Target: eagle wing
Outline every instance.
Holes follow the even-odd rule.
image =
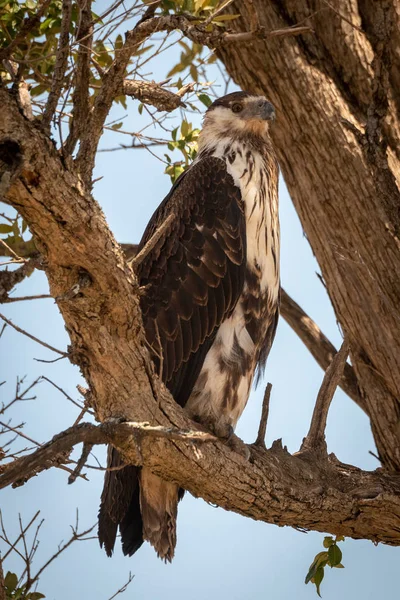
[[[194,164],[182,175],[152,217],[139,245],[139,252],[171,213],[175,216],[158,241],[137,268],[137,275],[144,292],[141,298],[141,306],[147,339],[154,351],[154,358],[161,377],[178,403],[184,406],[199,374],[206,355],[214,339],[219,326],[232,312],[241,294],[244,283],[246,256],[246,236],[244,210],[240,189],[227,171],[225,161],[215,157],[207,157]]]

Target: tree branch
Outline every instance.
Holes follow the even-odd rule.
[[[325,432],[328,413],[330,406],[332,400],[345,366],[349,351],[349,340],[345,338],[339,351],[333,358],[331,363],[325,373],[321,387],[319,391],[313,413],[309,431],[301,446],[301,451],[327,451],[325,439]]]
[[[65,154],[69,155],[73,153],[78,139],[83,137],[88,128],[91,107],[90,104],[89,89],[90,75],[91,77],[90,66],[93,37],[92,4],[92,0],[78,0],[78,4],[80,11],[80,20],[77,35],[77,40],[79,46],[76,69],[74,76],[75,84],[73,95],[73,108],[72,112],[73,116],[69,135],[63,148]]]
[[[149,82],[137,80],[131,80],[125,79],[122,84],[121,90],[121,94],[130,96],[146,104],[151,105],[162,111],[170,112],[179,107],[184,107],[186,106],[182,99],[183,95],[193,90],[193,84],[188,84],[176,93],[174,93],[162,87],[161,85],[154,82]]]
[[[219,441],[210,441],[200,446],[192,440],[174,439],[137,430],[138,423],[151,422],[151,426],[193,431],[194,425],[156,377],[149,357],[141,320],[138,283],[105,223],[101,209],[81,185],[75,174],[64,167],[62,160],[50,141],[21,115],[14,101],[5,90],[0,90],[0,100],[4,117],[0,124],[0,152],[7,150],[6,172],[10,182],[7,198],[28,223],[41,253],[51,292],[56,299],[71,339],[71,353],[87,381],[96,417],[103,425],[79,425],[58,436],[32,454],[6,466],[0,482],[4,486],[30,475],[77,443],[113,443],[127,464],[142,464],[164,479],[174,481],[194,495],[249,517],[269,522],[400,545],[400,477],[380,471],[369,473],[340,463],[332,456],[311,460],[309,456],[291,456],[276,444],[268,453],[254,447],[251,463]],[[67,294],[81,278],[84,272],[88,284],[76,295]],[[135,423],[133,436],[131,422]]]
[[[308,349],[321,368],[326,371],[337,351],[333,345],[323,333],[318,326],[281,287],[281,314],[286,321],[299,337]],[[363,410],[367,413],[366,403],[361,395],[358,387],[357,378],[352,367],[346,363],[344,369],[339,385],[346,394]]]
[[[62,13],[61,30],[58,42],[56,61],[53,74],[51,88],[43,115],[42,120],[43,125],[46,131],[50,129],[50,122],[54,115],[63,87],[63,80],[67,69],[69,52],[69,30],[71,21],[72,7],[72,0],[63,0],[62,7]]]
[[[83,442],[91,444],[113,443],[131,464],[144,465],[165,479],[176,481],[195,496],[200,496],[225,508],[256,519],[280,525],[290,525],[356,538],[362,538],[394,545],[400,545],[398,522],[400,515],[400,476],[384,474],[381,470],[371,473],[341,463],[332,455],[321,461],[310,461],[300,456],[292,456],[277,445],[269,451],[253,449],[252,460],[248,462],[220,442],[204,438],[210,443],[198,447],[191,436],[203,433],[190,431],[190,435],[171,427],[174,437],[172,441],[169,431],[150,427],[146,424],[109,422],[97,426],[85,423],[64,431],[30,455],[16,460],[0,475],[0,488],[5,487],[22,476],[26,478],[40,471],[42,465],[51,463],[61,454],[68,454],[74,445]],[[185,423],[192,424],[186,416]],[[139,439],[132,431],[140,433]],[[173,410],[183,413],[179,407]]]

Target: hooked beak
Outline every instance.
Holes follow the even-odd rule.
[[[275,110],[273,105],[268,101],[264,100],[261,105],[260,108],[260,115],[263,120],[271,121],[275,120],[276,116]]]

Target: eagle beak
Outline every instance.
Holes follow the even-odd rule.
[[[260,115],[263,120],[273,121],[276,117],[276,115],[274,107],[269,101],[265,100],[261,102],[260,109]]]

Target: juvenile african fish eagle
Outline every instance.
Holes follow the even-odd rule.
[[[145,291],[140,300],[147,340],[153,349],[156,369],[160,369],[160,357],[162,353],[162,379],[174,398],[189,414],[191,418],[205,425],[221,438],[229,439],[246,405],[255,374],[263,370],[275,335],[279,310],[279,285],[278,165],[269,134],[269,125],[275,116],[274,107],[263,97],[244,92],[234,92],[216,100],[207,110],[199,140],[198,156],[188,170],[181,175],[151,218],[139,246],[139,251],[170,215],[174,217],[156,244],[138,267],[138,278]],[[127,467],[106,472],[99,516],[99,538],[108,555],[112,554],[119,526],[124,555],[132,555],[146,539],[152,544],[160,557],[170,562],[174,554],[178,500],[184,495],[178,485],[162,480],[145,468]],[[109,466],[117,467],[122,464],[117,450],[109,448]]]

